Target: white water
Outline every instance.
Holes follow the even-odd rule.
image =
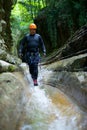
[[[20,130],[83,130],[83,128],[82,124],[79,124],[80,119],[80,115],[81,116],[79,112],[77,112],[76,116],[74,112],[70,112],[74,114],[68,115],[67,113],[71,113],[69,112],[74,110],[72,109],[76,109],[75,111],[77,111],[77,109],[70,106],[70,108],[65,108],[64,107],[65,111],[69,111],[65,113],[67,114],[61,114],[61,110],[53,103],[47,92],[44,85],[43,87],[39,81],[39,86],[34,87],[32,81],[31,76],[29,74],[27,69],[23,72],[25,73],[25,77],[28,81],[29,82],[29,86],[26,86],[25,91],[25,93],[23,97],[23,101],[25,105],[25,119],[22,124]],[[45,71],[44,69],[44,71],[40,76],[39,80],[40,82],[44,74],[48,74],[47,70]],[[42,69],[41,71],[43,71]]]

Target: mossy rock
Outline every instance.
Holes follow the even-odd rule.
[[[17,71],[17,67],[13,65],[9,65],[8,68],[9,73],[10,72],[14,72],[16,69]]]
[[[0,60],[0,73],[5,72],[13,72],[18,70],[18,67],[15,65],[13,65],[4,61]]]

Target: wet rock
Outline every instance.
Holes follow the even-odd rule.
[[[21,113],[23,112],[23,107],[24,105],[22,101],[23,87],[22,81],[21,83],[18,78],[14,74],[10,73],[2,73],[4,74],[0,74],[0,129],[3,130],[16,130],[17,128],[16,129],[19,120],[20,120]]]
[[[7,53],[7,55],[5,61],[6,61],[12,64],[18,65],[22,63],[22,62],[18,57],[11,55]]]
[[[44,76],[44,79],[45,83],[46,83],[61,90],[62,91],[68,96],[76,102],[76,104],[77,104],[83,109],[87,110],[87,76],[86,72],[75,72],[59,71],[53,71],[53,73],[51,73],[48,80],[47,81]]]
[[[83,54],[69,58],[61,60],[58,61],[53,63],[54,64],[49,64],[48,67],[49,68],[55,71],[64,71],[64,70],[73,72],[78,71],[87,71],[87,65],[86,67],[87,61],[87,54]]]
[[[85,91],[87,92],[87,72],[83,72],[82,71],[78,72],[75,72],[75,74],[77,78],[82,86],[81,88]]]
[[[6,47],[4,43],[5,43],[4,39],[0,38],[0,50],[3,49],[1,50],[6,50]]]
[[[8,63],[4,61],[0,60],[0,73],[5,72],[11,72],[19,70],[17,69],[19,68],[15,65]]]
[[[16,0],[6,0],[8,1],[4,0],[0,0],[0,41],[2,39],[6,42],[4,44],[8,47],[6,49],[9,51],[11,51],[12,43],[11,29],[10,26],[10,18],[12,6],[14,4],[18,1]]]
[[[4,50],[0,49],[0,59],[4,61],[6,61],[12,64],[18,64],[16,65],[21,64],[22,61],[18,58],[15,56],[11,55]]]

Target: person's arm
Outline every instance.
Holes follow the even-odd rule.
[[[40,35],[39,40],[40,44],[43,54],[46,55],[46,50],[42,37]]]
[[[26,40],[26,36],[20,41],[19,45],[20,43],[19,50],[19,57],[22,57],[23,55],[24,47]]]

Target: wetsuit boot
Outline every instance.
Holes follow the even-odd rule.
[[[35,79],[33,80],[34,86],[38,86],[37,79]]]

